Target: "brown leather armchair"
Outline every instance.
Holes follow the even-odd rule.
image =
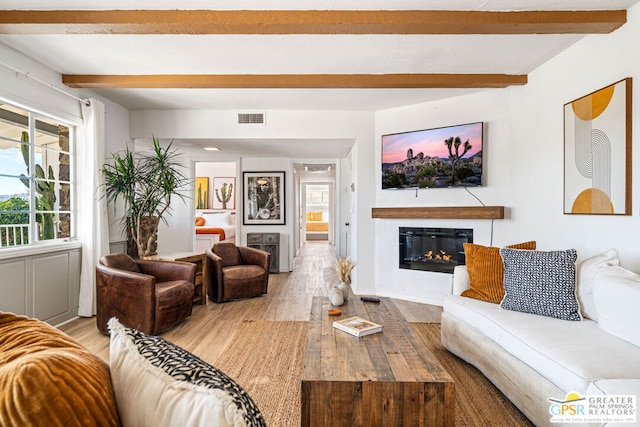
[[[137,329],[149,335],[155,335],[181,322],[191,315],[194,293],[194,285],[196,270],[195,264],[183,262],[152,260],[138,260],[124,254],[111,254],[101,258],[96,267],[97,328],[104,334],[109,334],[107,323],[111,317],[116,317],[125,326]]]
[[[213,249],[206,249],[206,280],[207,292],[209,299],[219,303],[235,299],[254,297],[267,293],[268,282],[269,278],[270,253],[258,249],[234,245],[233,243],[215,243]]]

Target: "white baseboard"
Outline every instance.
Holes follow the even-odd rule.
[[[376,291],[373,289],[358,289],[356,293],[354,290],[354,295],[361,296],[367,295],[368,296],[386,297],[390,298],[419,303],[437,306],[443,306],[443,301],[431,298],[425,298],[408,295],[397,294],[388,292],[384,292]]]
[[[71,318],[60,323],[52,326],[58,328],[62,326],[75,320],[80,318],[80,316],[75,316]]]
[[[378,292],[374,295],[381,297],[385,297],[407,301],[437,306],[443,306],[443,301],[431,298],[423,298],[414,296],[406,295],[402,295],[394,294],[386,292]]]

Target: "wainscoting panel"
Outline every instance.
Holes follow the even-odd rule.
[[[81,259],[81,249],[79,245],[69,248],[52,250],[46,253],[30,253],[12,258],[0,260],[0,310],[13,312],[19,314],[37,318],[51,324],[56,325],[77,316],[79,295]]]
[[[34,317],[41,319],[50,319],[61,315],[70,311],[69,299],[70,289],[69,266],[69,252],[43,257],[37,257],[33,259],[32,264],[34,293],[36,297],[34,300]]]
[[[0,281],[0,311],[6,311],[25,315],[28,311],[27,302],[28,298],[26,285],[27,279],[27,263],[25,259],[19,259],[17,260],[8,260],[0,262],[0,277],[3,277]]]

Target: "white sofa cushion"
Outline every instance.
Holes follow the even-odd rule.
[[[448,296],[444,302],[444,311],[482,333],[538,372],[559,388],[566,391],[573,391],[583,394],[594,379],[640,379],[640,347],[635,346],[604,331],[593,321],[569,322],[547,317],[501,309],[498,305],[459,296]]]
[[[604,379],[594,381],[588,388],[586,394],[590,396],[606,395],[609,396],[618,396],[622,395],[627,396],[636,396],[636,405],[638,405],[638,398],[640,398],[640,379],[631,380],[627,379]],[[623,422],[608,422],[600,426],[604,427],[628,427],[640,425],[640,416],[636,415],[636,423]]]
[[[466,265],[459,265],[454,267],[453,282],[452,295],[460,295],[462,292],[470,287],[470,278],[467,270]]]
[[[618,253],[614,248],[586,259],[577,265],[576,273],[577,287],[576,295],[580,305],[582,316],[597,321],[598,316],[593,296],[594,276],[601,271],[611,267],[619,265],[619,260]]]
[[[595,381],[587,388],[587,394],[592,395],[635,395],[640,397],[640,379],[636,379],[632,380],[628,379],[604,379]]]
[[[598,315],[598,324],[605,331],[640,347],[640,276],[619,266],[609,268],[600,272],[594,277],[593,294]]]

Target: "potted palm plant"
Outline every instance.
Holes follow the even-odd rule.
[[[189,182],[189,178],[181,172],[182,164],[177,160],[180,154],[172,148],[172,142],[164,149],[154,135],[153,140],[153,154],[148,156],[136,156],[127,146],[123,152],[113,154],[112,163],[104,164],[101,171],[105,179],[105,195],[108,201],[114,203],[121,199],[124,205],[122,224],[127,235],[127,254],[136,257],[150,256],[157,254],[157,228],[160,221],[166,221],[165,214],[169,213],[171,201],[174,196],[184,200],[186,196],[183,191]]]

